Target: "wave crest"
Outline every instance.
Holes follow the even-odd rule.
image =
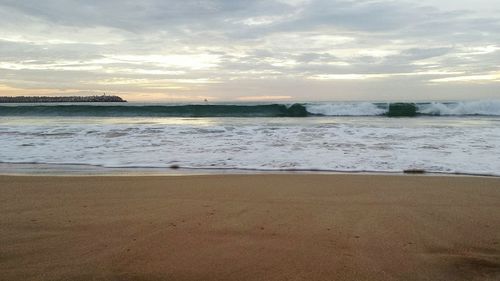
[[[475,115],[494,116],[500,116],[500,100],[486,100],[484,101],[448,102],[411,103],[371,103],[367,102],[351,103],[328,103],[306,104],[307,111],[313,115],[332,116],[412,116],[419,115],[442,116],[471,116]],[[400,105],[404,105],[409,109],[415,106],[416,112],[410,111],[405,115],[404,113],[393,115],[391,110]]]
[[[418,104],[418,113],[428,115],[449,116],[484,115],[500,115],[500,100],[493,100],[491,101],[472,101],[466,102],[444,103],[433,102],[428,104]]]
[[[80,105],[70,104],[63,105],[59,104],[51,105],[0,105],[0,116],[83,116],[106,117],[296,117],[319,116],[394,116],[409,117],[421,115],[428,116],[471,116],[475,115],[500,116],[500,100],[492,100],[488,101],[448,102],[402,103],[340,102],[322,103],[299,103],[287,105],[283,104],[262,104],[258,105],[242,104],[235,105],[227,104],[208,104],[174,105],[170,104],[156,105]]]
[[[334,116],[373,116],[382,115],[386,113],[388,109],[379,107],[377,104],[373,103],[365,102],[359,103],[335,103],[313,104],[307,104],[306,108],[308,112],[315,115]]]

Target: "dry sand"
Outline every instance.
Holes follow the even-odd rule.
[[[500,178],[415,176],[333,175],[214,175],[208,176],[133,177],[30,177],[0,176],[0,280],[207,280],[500,280]]]

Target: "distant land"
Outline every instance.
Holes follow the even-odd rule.
[[[0,103],[62,103],[69,102],[73,103],[84,102],[127,102],[127,101],[118,96],[113,96],[103,95],[99,96],[62,96],[58,97],[40,96],[17,96],[13,97],[7,96],[0,96]]]

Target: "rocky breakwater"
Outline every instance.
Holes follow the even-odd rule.
[[[63,96],[59,97],[39,96],[17,96],[13,97],[5,96],[0,96],[0,103],[63,103],[68,102],[68,103],[91,102],[127,102],[118,96],[113,96],[103,95],[101,96]]]

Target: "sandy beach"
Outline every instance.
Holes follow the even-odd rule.
[[[339,175],[283,175],[242,175],[107,177],[70,177],[0,176],[0,280],[141,280],[392,280],[500,280],[500,178],[435,176]]]

